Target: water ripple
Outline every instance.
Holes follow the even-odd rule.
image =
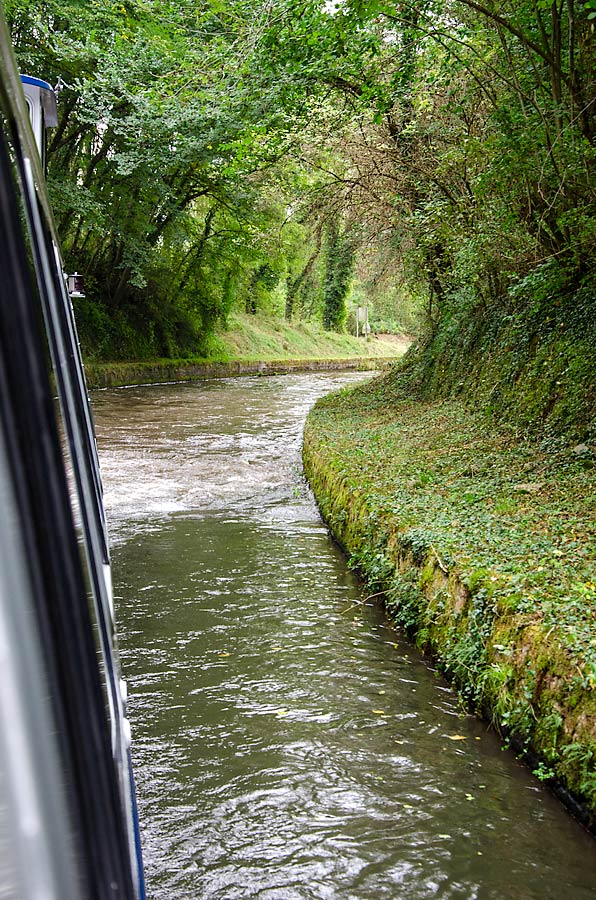
[[[94,398],[111,533],[115,537],[114,565],[124,670],[128,680],[144,849],[151,900],[473,900],[586,900],[593,897],[596,869],[594,844],[483,725],[465,713],[447,685],[385,621],[381,610],[363,603],[363,594],[325,530],[300,473],[300,434],[304,415],[315,398],[346,378],[309,375],[103,392]]]

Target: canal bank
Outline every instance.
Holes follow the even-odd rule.
[[[495,428],[457,402],[422,403],[403,399],[389,379],[379,379],[369,385],[319,401],[306,423],[303,452],[305,470],[325,521],[369,585],[369,593],[383,596],[388,612],[441,667],[473,709],[491,721],[525,755],[538,777],[550,784],[592,831],[596,821],[596,548],[594,522],[596,492],[593,447],[567,446],[557,441],[529,443],[507,427]]]
[[[412,338],[403,334],[375,334],[360,339],[346,333],[327,332],[313,324],[303,323],[292,324],[272,317],[236,314],[229,321],[227,330],[214,338],[207,354],[203,357],[127,360],[122,361],[93,359],[86,362],[86,377],[90,388],[97,388],[196,381],[243,376],[334,371],[369,371],[387,367],[402,357],[412,342]]]
[[[401,357],[403,352],[392,356],[335,358],[268,359],[262,360],[237,359],[233,360],[161,360],[145,362],[88,363],[85,368],[89,389],[99,389],[126,386],[204,381],[215,378],[228,378],[242,376],[266,376],[306,372],[369,371],[387,368]]]

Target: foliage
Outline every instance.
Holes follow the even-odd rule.
[[[267,307],[273,284],[262,273],[276,270],[279,278],[284,266],[283,252],[271,263],[271,229],[280,227],[284,216],[285,194],[269,195],[258,170],[279,155],[277,130],[288,131],[275,101],[268,112],[267,97],[256,89],[250,97],[237,77],[238,49],[254,38],[252,27],[241,21],[239,8],[224,12],[208,5],[136,3],[117,5],[101,0],[92,3],[43,1],[36,5],[16,1],[6,5],[21,68],[65,84],[59,102],[60,123],[49,144],[49,180],[67,264],[85,274],[88,298],[77,310],[84,344],[92,356],[154,356],[203,351],[216,321],[224,320],[232,302],[253,302],[256,287]]]
[[[351,289],[369,306],[372,325],[415,328],[424,307],[425,351],[418,359],[421,381],[438,392],[476,389],[467,372],[470,355],[502,358],[507,371],[497,376],[494,409],[516,403],[509,390],[545,345],[555,346],[552,324],[560,321],[570,343],[563,355],[569,383],[584,386],[590,365],[569,349],[575,324],[573,297],[580,297],[585,321],[594,322],[596,107],[595,8],[590,0],[511,0],[505,12],[489,0],[429,0],[423,5],[400,0],[282,1],[273,7],[258,0],[195,3],[42,1],[10,0],[6,5],[21,66],[53,80],[63,77],[59,125],[50,142],[50,179],[68,265],[87,275],[88,301],[79,311],[85,345],[94,355],[162,355],[202,351],[232,310],[318,321],[335,330],[344,327]],[[518,367],[500,351],[515,341],[531,352]],[[563,416],[589,421],[589,413],[573,401]],[[532,338],[527,341],[521,324],[531,322]]]
[[[86,275],[88,300],[77,309],[85,349],[93,356],[151,356],[204,351],[214,325],[225,320],[231,306],[278,314],[288,298],[286,316],[322,317],[322,270],[319,264],[322,223],[333,217],[335,200],[325,192],[335,174],[321,164],[321,129],[345,120],[349,111],[334,112],[330,102],[312,90],[312,79],[290,64],[287,55],[270,53],[279,19],[270,10],[239,2],[223,7],[212,4],[130,2],[120,5],[103,0],[94,3],[10,0],[5,6],[21,67],[64,85],[59,104],[60,122],[49,143],[49,178],[67,265]]]
[[[350,278],[352,273],[354,252],[350,235],[341,231],[336,221],[329,224],[325,274],[323,281],[323,325],[328,330],[341,331],[345,323],[347,313],[346,306],[346,299],[350,285]]]
[[[332,90],[352,113],[351,124],[337,128],[331,139],[341,165],[335,164],[329,189],[343,215],[359,224],[361,242],[357,249],[356,271],[382,272],[386,266],[399,268],[403,282],[426,299],[428,347],[422,381],[442,386],[446,355],[453,361],[451,385],[456,385],[455,368],[465,375],[470,346],[485,354],[516,335],[505,336],[512,315],[523,321],[522,295],[541,333],[552,318],[562,290],[569,297],[592,281],[596,232],[594,167],[595,155],[596,56],[590,3],[553,4],[514,0],[502,14],[494,3],[448,0],[418,4],[356,0],[342,4],[282,6],[269,35],[270,67],[281,63],[312,90]],[[538,302],[545,271],[556,272],[559,283],[549,277],[549,302]],[[593,300],[586,316],[595,320]],[[374,248],[373,265],[366,255]]]

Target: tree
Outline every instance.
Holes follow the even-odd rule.
[[[343,230],[337,220],[329,222],[327,237],[327,252],[325,273],[323,283],[323,325],[327,330],[342,331],[346,318],[346,297],[349,290],[354,261],[354,248],[348,231]]]
[[[105,343],[123,353],[145,355],[199,348],[231,306],[283,310],[287,318],[315,311],[338,328],[342,317],[330,309],[349,281],[351,266],[378,267],[420,297],[424,281],[432,327],[463,305],[479,311],[505,306],[512,286],[552,259],[577,281],[592,271],[596,231],[594,181],[596,79],[592,0],[510,0],[505,7],[490,0],[351,0],[341,3],[235,0],[226,5],[126,0],[121,4],[9,0],[7,7],[22,65],[53,80],[64,77],[59,126],[50,143],[50,179],[68,263],[87,275],[90,296],[79,311],[95,338],[105,325]]]

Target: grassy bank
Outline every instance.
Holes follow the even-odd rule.
[[[214,339],[213,355],[221,360],[266,360],[319,358],[386,357],[401,356],[410,344],[409,339],[392,335],[370,336],[367,340],[350,334],[325,331],[321,326],[311,323],[290,324],[284,320],[271,316],[254,316],[236,313],[229,318],[229,328]]]
[[[538,776],[556,786],[571,802],[580,801],[588,825],[596,825],[596,527],[594,520],[596,481],[594,447],[553,442],[529,443],[511,428],[487,426],[487,417],[469,411],[457,400],[414,401],[401,398],[396,378],[380,378],[368,385],[321,400],[307,421],[304,448],[305,468],[325,519],[370,585],[370,593],[384,592],[388,611],[422,648],[433,654],[473,708],[485,715],[531,758]]]
[[[424,401],[457,396],[470,399],[476,406],[481,406],[496,419],[513,420],[526,430],[538,433],[548,430],[554,435],[564,435],[577,442],[596,440],[596,280],[590,279],[580,287],[559,268],[550,266],[529,277],[498,302],[470,307],[462,297],[457,298],[408,359],[408,391]]]
[[[209,357],[112,362],[86,362],[86,373],[89,386],[95,388],[148,383],[158,383],[255,374],[275,374],[293,371],[339,369],[368,369],[402,356],[409,345],[409,338],[391,335],[357,339],[351,335],[328,332],[308,324],[290,325],[279,319],[239,315],[231,320],[229,330],[214,340]]]

